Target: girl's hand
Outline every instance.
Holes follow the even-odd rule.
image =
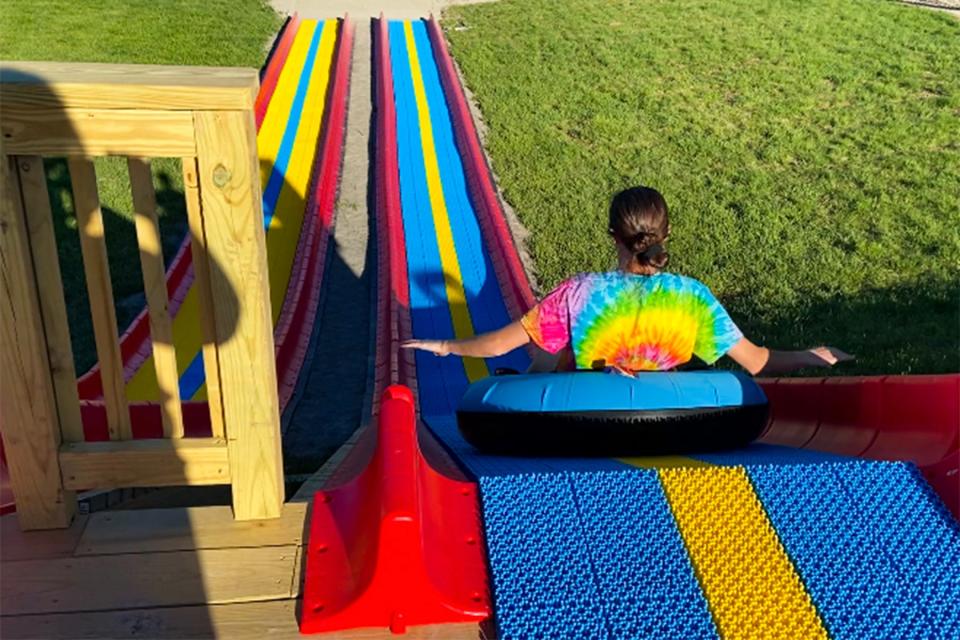
[[[447,340],[408,340],[401,343],[401,348],[410,349],[417,349],[427,351],[433,353],[438,356],[446,356],[450,354]]]
[[[833,347],[822,346],[807,350],[807,351],[823,362],[817,364],[823,366],[832,366],[839,363],[846,362],[855,360],[853,356]]]

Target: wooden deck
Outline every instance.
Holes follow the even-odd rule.
[[[279,520],[235,521],[229,507],[221,506],[98,512],[88,516],[79,516],[67,530],[21,533],[13,515],[0,517],[0,633],[3,638],[229,638],[233,639],[298,638],[297,611],[301,589],[308,504],[286,503]],[[482,638],[477,624],[412,627],[404,637],[410,639]],[[332,633],[328,637],[365,639],[393,637],[381,628]]]

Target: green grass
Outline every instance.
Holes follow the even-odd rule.
[[[0,59],[260,67],[266,56],[268,44],[282,21],[262,0],[183,1],[101,0],[95,3],[42,0],[5,0],[0,21]],[[132,217],[132,202],[126,164],[123,158],[98,158],[96,165],[118,324],[121,332],[144,306],[143,284]],[[45,161],[77,372],[82,373],[97,361],[68,171],[65,161],[54,158]],[[161,157],[152,162],[165,259],[170,262],[186,231],[186,218],[180,160]]]
[[[765,345],[783,348],[833,344],[856,354],[859,360],[835,373],[922,373],[960,370],[960,22],[951,16],[881,0],[662,1],[508,0],[499,3],[449,8],[443,22],[455,56],[488,124],[487,147],[506,197],[532,235],[530,248],[544,289],[578,271],[611,269],[615,261],[604,218],[611,194],[638,182],[659,188],[672,211],[671,269],[704,280],[718,295],[747,334]]]

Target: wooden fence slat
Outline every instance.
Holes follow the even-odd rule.
[[[66,442],[83,442],[84,436],[68,320],[65,303],[51,207],[43,162],[39,156],[24,156],[16,159],[34,266],[37,282],[40,305],[46,336],[46,344],[59,416],[61,435]]]
[[[4,569],[13,579],[4,580],[0,587],[0,601],[5,621],[7,616],[75,611],[98,611],[144,607],[164,607],[178,605],[239,602],[288,598],[293,596],[292,577],[296,573],[299,548],[293,544],[285,546],[219,549],[30,560],[5,564]]]
[[[150,163],[146,159],[129,157],[128,164],[134,207],[135,224],[147,304],[155,369],[161,399],[160,404],[164,437],[183,438],[184,428],[179,387],[179,376],[171,321],[159,224],[156,208],[156,199],[152,178]]]
[[[211,420],[212,436],[217,437],[225,437],[223,410],[220,395],[220,382],[216,340],[215,313],[210,285],[210,275],[207,257],[206,240],[202,218],[197,159],[193,157],[183,157],[182,164],[184,190],[191,241],[191,250],[194,273],[194,285],[197,289],[200,306],[200,318],[203,340],[203,356],[207,397]]]
[[[265,238],[262,215],[255,127],[252,111],[199,112],[195,114],[201,201],[214,306],[220,370],[221,397],[228,440],[234,513],[241,520],[279,517],[284,495],[278,396]]]
[[[37,285],[31,256],[24,212],[13,158],[7,159],[0,148],[2,203],[0,210],[0,337],[3,343],[0,351],[0,422],[3,426],[2,436],[11,483],[17,503],[19,525],[24,529],[66,528],[76,512],[75,495],[62,487],[58,455],[60,429],[37,291]]]
[[[110,109],[81,109],[4,104],[0,125],[8,153],[27,155],[98,155],[172,157],[195,154],[192,118],[189,112]]]
[[[64,485],[69,488],[84,489],[102,488],[229,484],[230,478],[227,447],[223,440],[210,438],[183,438],[179,439],[145,439],[120,442],[94,442],[65,445],[61,448],[60,457]]]
[[[104,230],[93,161],[89,158],[69,157],[68,163],[73,191],[74,206],[80,230],[80,240],[90,308],[102,382],[109,433],[112,440],[128,440],[132,437],[130,416],[125,391],[124,373],[120,350],[115,310],[104,235]]]
[[[12,62],[0,62],[0,84],[4,85],[0,95],[2,110],[15,106],[67,108],[191,111],[199,109],[252,109],[258,92],[259,82],[257,69],[236,67],[183,66],[55,62]]]

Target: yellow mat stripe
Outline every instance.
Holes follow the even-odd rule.
[[[422,151],[429,195],[445,284],[446,296],[452,318],[455,337],[459,339],[470,337],[475,334],[467,303],[463,280],[441,182],[428,104],[411,23],[404,21],[404,30],[418,115]],[[490,376],[484,359],[462,358],[468,380],[473,381]]]
[[[271,299],[274,323],[279,316],[289,280],[303,218],[307,190],[325,105],[325,98],[336,40],[338,24],[333,20],[325,22],[284,184],[277,202],[267,238],[268,262],[271,286]],[[318,25],[317,20],[304,20],[298,29],[257,137],[262,189],[265,188],[277,156],[312,38]],[[202,346],[198,292],[191,286],[173,321],[174,340],[177,352],[178,373],[182,375]],[[158,392],[155,369],[150,355],[127,384],[127,395],[132,402],[157,400]],[[206,398],[206,388],[204,383],[191,399],[202,400]]]
[[[805,640],[828,638],[824,625],[768,518],[743,467],[717,467],[701,469],[660,469],[658,473],[682,537],[722,638]]]

